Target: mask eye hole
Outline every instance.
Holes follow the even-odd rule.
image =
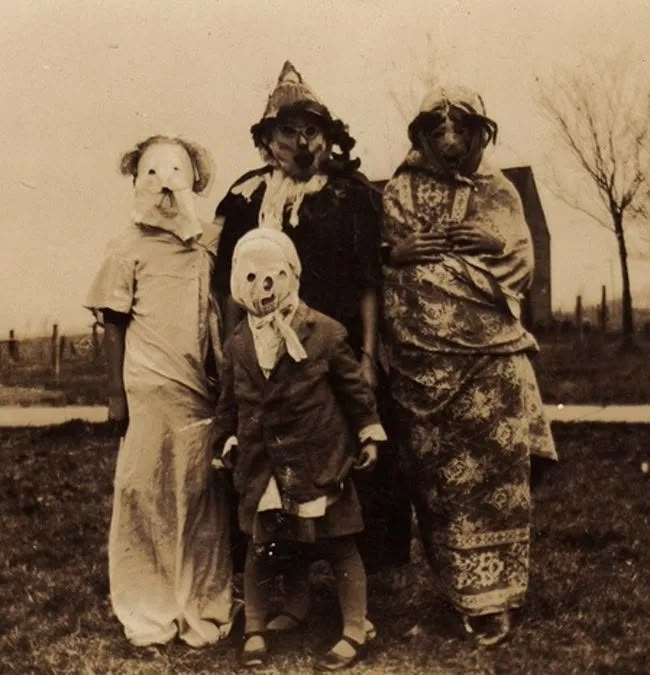
[[[175,166],[173,168],[174,171],[179,171],[179,167]]]
[[[282,135],[289,138],[293,138],[297,135],[298,131],[296,128],[290,125],[280,125],[279,129]]]
[[[287,277],[287,274],[285,270],[281,270],[278,274],[278,277],[283,279]]]
[[[156,172],[155,169],[151,168],[150,170],[149,168],[148,174],[151,175],[155,175]]]
[[[256,275],[254,273],[250,272],[246,277],[247,281],[252,283],[256,279]]]

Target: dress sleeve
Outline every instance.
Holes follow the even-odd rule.
[[[382,199],[382,228],[381,235],[382,243],[392,246],[402,239],[412,234],[412,216],[413,210],[410,181],[407,173],[403,172],[397,174],[389,181],[385,187]]]
[[[501,174],[496,174],[490,188],[476,195],[468,216],[469,221],[498,235],[504,241],[504,250],[498,254],[480,254],[474,257],[468,256],[469,261],[489,272],[499,283],[506,294],[517,296],[525,292],[530,286],[534,269],[534,257],[531,234],[525,219],[523,208],[519,194],[513,185]]]
[[[112,242],[108,247],[103,261],[91,284],[84,306],[92,311],[101,318],[101,310],[108,309],[123,314],[129,314],[132,309],[135,287],[136,258],[118,243]]]

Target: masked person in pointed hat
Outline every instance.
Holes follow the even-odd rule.
[[[279,571],[291,578],[303,577],[312,559],[328,559],[335,575],[342,616],[341,638],[316,664],[325,670],[337,670],[350,665],[362,655],[366,641],[366,577],[354,536],[364,528],[361,509],[350,474],[352,469],[371,469],[377,458],[377,443],[387,439],[379,421],[374,396],[347,341],[344,326],[300,302],[298,293],[301,265],[291,239],[277,230],[257,227],[238,241],[233,256],[231,287],[234,300],[246,310],[246,318],[237,325],[226,344],[223,386],[216,417],[223,436],[215,444],[222,463],[233,468],[233,482],[239,497],[239,523],[248,540],[244,578],[245,613],[246,619],[243,665],[252,667],[265,663],[268,653],[266,636],[270,605],[269,583]],[[273,563],[284,558],[283,571]]]
[[[232,253],[239,237],[257,226],[284,231],[293,241],[303,265],[301,296],[311,306],[340,321],[349,330],[351,343],[362,355],[362,366],[368,380],[373,381],[376,356],[376,304],[380,274],[378,218],[380,205],[376,194],[365,178],[356,171],[360,162],[349,157],[355,142],[342,122],[333,118],[326,106],[318,99],[289,62],[282,69],[277,85],[269,97],[262,119],[251,128],[253,139],[264,161],[264,167],[248,172],[236,181],[217,208],[217,221],[224,224],[219,245],[215,282],[222,296],[230,297],[230,276]],[[232,300],[227,304],[226,333],[241,316],[241,311]]]
[[[379,245],[380,200],[376,189],[357,171],[360,161],[349,156],[355,142],[342,122],[334,117],[303,80],[299,73],[287,62],[267,103],[262,119],[251,128],[253,139],[263,158],[264,166],[246,173],[234,183],[216,210],[216,221],[223,224],[215,274],[216,287],[225,304],[226,334],[242,314],[231,296],[230,275],[234,248],[242,236],[256,228],[281,231],[290,238],[297,250],[302,266],[300,297],[310,307],[340,322],[347,331],[349,344],[359,360],[365,378],[374,387],[381,378],[378,354],[378,299],[381,277]],[[378,463],[372,474],[355,477],[364,511],[366,530],[359,539],[365,565],[370,569],[405,563],[408,559],[410,542],[410,506],[398,476],[395,454],[389,442],[383,446]],[[303,596],[295,590],[286,611],[302,620],[308,610]],[[381,416],[385,426],[390,420],[381,381],[377,391]],[[271,625],[279,629],[284,619],[280,618]],[[296,578],[290,588],[297,589],[302,585]],[[286,619],[286,626],[297,623]]]
[[[202,225],[195,211],[195,197],[205,189],[211,173],[207,153],[192,142],[165,136],[152,136],[122,156],[121,171],[135,182],[132,223],[109,244],[106,255],[85,302],[104,323],[109,380],[109,416],[123,436],[116,465],[113,508],[108,549],[111,602],[129,640],[137,646],[166,643],[177,637],[196,648],[226,637],[231,627],[231,561],[229,537],[229,506],[222,477],[215,477],[210,467],[215,430],[214,416],[217,388],[216,376],[221,359],[218,308],[209,288],[218,231],[213,225]]]
[[[523,604],[528,582],[530,519],[530,458],[534,455],[556,460],[555,450],[529,357],[537,351],[536,339],[521,325],[521,300],[532,279],[533,257],[531,238],[517,191],[501,172],[488,166],[482,157],[487,144],[496,138],[497,125],[487,117],[481,97],[466,88],[441,87],[432,91],[408,129],[412,148],[385,188],[383,199],[384,312],[391,370],[392,391],[400,421],[399,445],[426,552],[442,595],[462,615],[464,628],[483,645],[496,644],[508,634],[511,609]]]

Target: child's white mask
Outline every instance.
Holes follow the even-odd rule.
[[[231,281],[231,292],[234,300],[255,316],[262,316],[283,308],[289,298],[296,298],[299,287],[300,264],[295,249],[291,251],[285,242],[278,241],[277,234],[286,239],[293,249],[293,245],[286,235],[273,230],[257,229],[248,234],[239,241],[234,254]]]
[[[135,183],[135,205],[133,217],[136,222],[159,227],[175,232],[184,240],[200,234],[202,229],[195,210],[195,195],[193,188],[195,177],[195,169],[189,154],[181,144],[173,141],[162,140],[149,145],[142,154],[138,162]]]
[[[299,303],[298,295],[301,266],[295,247],[287,235],[279,231],[266,228],[256,228],[242,237],[236,245],[233,255],[231,278],[231,294],[234,300],[246,309],[249,315],[249,325],[253,325],[258,361],[263,368],[270,369],[274,363],[280,341],[284,342],[290,357],[299,362],[307,357],[306,353],[290,324],[291,318]]]

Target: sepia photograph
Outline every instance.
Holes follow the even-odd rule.
[[[0,237],[0,670],[9,675],[198,675],[254,672],[287,675],[340,671],[384,675],[643,675],[650,665],[650,0],[593,3],[586,0],[183,0],[0,0],[3,99],[0,129],[4,194]]]

